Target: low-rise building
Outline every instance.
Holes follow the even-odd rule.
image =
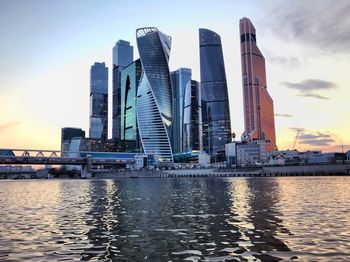
[[[266,149],[266,142],[261,140],[257,140],[250,142],[236,142],[230,143],[225,145],[226,157],[226,163],[228,167],[232,167],[259,166],[268,162],[268,159]]]
[[[341,163],[347,159],[347,157],[345,153],[342,153],[332,152],[330,153],[322,153],[311,156],[308,161],[308,164],[330,164]]]
[[[300,157],[300,153],[296,150],[275,150],[277,151],[272,151],[268,153],[269,163],[269,165],[299,165],[301,161]]]

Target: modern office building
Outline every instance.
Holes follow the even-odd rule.
[[[124,141],[128,141],[134,144],[134,148],[128,148],[128,151],[140,152],[140,145],[138,128],[137,123],[137,112],[136,107],[137,95],[137,91],[142,72],[142,68],[140,58],[125,67],[120,74],[121,98],[120,102],[121,108],[121,122],[120,126],[121,128],[120,139]]]
[[[157,165],[164,166],[173,165],[173,155],[170,141],[171,129],[173,119],[172,112],[172,90],[171,81],[168,63],[170,54],[171,42],[171,37],[164,34],[154,27],[141,28],[136,30],[137,44],[142,65],[142,75],[138,89],[137,96],[137,116],[139,131],[144,152],[148,154],[154,155]]]
[[[112,59],[113,61],[113,65],[124,67],[125,67],[130,64],[133,60],[133,46],[130,45],[130,42],[123,40],[118,40],[113,48],[113,55]]]
[[[73,138],[85,138],[85,131],[84,131],[80,128],[65,127],[61,129],[61,151],[66,151],[67,147],[66,148],[65,143],[70,141]]]
[[[91,66],[90,73],[90,120],[89,137],[99,139],[106,140],[108,135],[108,68],[106,67],[104,62],[100,63],[96,62]]]
[[[120,106],[120,99],[121,94],[120,85],[120,73],[122,69],[128,65],[133,62],[133,48],[128,41],[118,40],[113,48],[113,74],[112,72],[113,77],[112,82],[113,92],[112,97],[113,102],[112,109],[113,107],[112,114],[112,139],[120,138],[120,132],[121,132],[120,128],[121,120],[120,115],[121,111]]]
[[[242,18],[240,21],[241,56],[242,75],[244,106],[245,131],[241,139],[246,141],[261,140],[266,140],[266,150],[269,152],[277,149],[275,134],[274,112],[273,101],[268,92],[267,88],[266,77],[265,60],[257,45],[256,35],[256,31],[251,21],[247,18]]]
[[[86,138],[85,137],[85,131],[84,131],[80,128],[65,127],[61,129],[61,143],[65,141],[70,140],[74,137]]]
[[[225,70],[222,48],[220,36],[216,33],[207,29],[199,29],[200,57],[201,94],[202,100],[203,141],[203,148],[211,157],[213,162],[218,162],[225,161],[225,145],[231,141],[231,124],[230,115],[228,94]]]
[[[200,84],[196,81],[192,80],[187,84],[184,96],[183,122],[183,152],[191,152],[195,151],[200,152],[202,151],[202,122],[201,99],[201,91]]]
[[[268,158],[266,150],[266,142],[262,140],[255,140],[252,142],[235,142],[226,144],[226,163],[228,167],[233,167],[260,166],[268,162]]]
[[[178,153],[183,152],[183,122],[184,100],[184,96],[185,90],[187,85],[191,85],[191,80],[192,74],[191,69],[187,68],[179,68],[178,70],[171,72],[172,85],[173,91],[172,90],[173,98],[173,115],[172,134],[171,138],[172,148],[174,154]]]

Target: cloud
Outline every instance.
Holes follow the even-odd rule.
[[[279,65],[280,65],[286,68],[293,69],[298,67],[301,65],[301,61],[298,58],[294,57],[286,57],[277,56],[273,57],[269,57],[268,60],[272,63]]]
[[[13,122],[9,122],[4,124],[0,124],[0,131],[3,131],[17,126],[22,122],[18,121],[11,121]]]
[[[310,97],[320,99],[330,99],[329,97],[323,96],[316,93],[314,92],[319,91],[323,91],[337,88],[337,85],[333,82],[323,80],[319,79],[308,79],[298,83],[285,82],[281,82],[281,84],[289,88],[294,89],[299,91],[298,97],[299,96],[306,97]]]
[[[306,93],[304,94],[300,94],[297,96],[306,97],[311,97],[325,100],[329,100],[331,98],[323,96],[316,94],[310,93]]]
[[[277,32],[277,36],[287,41],[296,41],[304,45],[308,45],[323,51],[342,54],[348,54],[350,50],[350,1],[346,0],[339,0],[335,1],[329,0],[318,0],[317,3],[312,0],[305,0],[301,1],[289,0],[283,1],[271,0],[269,9],[264,18],[265,23],[265,27],[269,27],[273,32]]]
[[[275,114],[275,116],[280,117],[291,118],[295,117],[293,115],[289,114]]]
[[[282,82],[282,84],[289,88],[295,89],[299,90],[303,92],[310,91],[319,90],[323,90],[332,89],[337,87],[335,83],[323,80],[317,79],[308,79],[298,83]]]
[[[289,129],[295,132],[299,130],[298,141],[298,143],[311,146],[330,146],[335,142],[337,142],[332,138],[337,137],[335,134],[329,133],[324,133],[317,131],[308,130],[304,128],[301,128],[293,127]]]
[[[332,139],[314,139],[312,140],[304,140],[299,143],[315,146],[327,146],[332,145],[330,144],[336,141]]]

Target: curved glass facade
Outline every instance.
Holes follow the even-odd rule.
[[[198,151],[202,151],[202,124],[201,103],[200,86],[198,82],[193,80],[187,84],[184,96],[183,122],[183,151],[186,152]]]
[[[138,131],[137,122],[136,112],[137,90],[141,77],[141,63],[140,58],[124,68],[120,74],[121,98],[120,103],[121,107],[121,111],[120,118],[121,118],[120,129],[121,130],[120,135],[121,140],[130,142],[130,147],[133,143],[135,146],[127,149],[129,151],[139,152],[140,147]]]
[[[153,154],[158,165],[169,165],[173,164],[173,155],[169,137],[172,123],[172,89],[168,64],[171,45],[171,38],[157,30],[157,28],[151,27],[146,28],[141,28],[136,30],[137,42],[138,48],[143,70],[141,79],[137,93],[137,118],[140,136],[143,147],[145,153],[149,154]]]
[[[225,160],[225,145],[231,141],[231,125],[230,116],[228,95],[226,77],[220,36],[216,33],[207,29],[199,29],[200,55],[201,94],[202,105],[203,138],[203,148],[212,158],[214,162]]]

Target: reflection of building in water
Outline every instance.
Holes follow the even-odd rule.
[[[108,259],[120,261],[138,261],[142,260],[157,261],[161,258],[169,260],[183,260],[192,255],[184,251],[195,251],[199,259],[211,258],[216,259],[221,257],[227,259],[237,258],[243,261],[257,259],[264,261],[278,261],[278,258],[262,253],[273,250],[282,251],[288,251],[288,247],[275,236],[285,231],[281,224],[274,206],[277,200],[276,195],[276,185],[270,182],[246,179],[223,180],[211,179],[195,179],[191,180],[179,179],[164,180],[160,179],[138,179],[136,180],[102,181],[90,183],[90,197],[92,204],[86,214],[87,219],[85,223],[90,228],[86,235],[91,246],[82,253],[82,259],[95,259],[99,260]],[[267,187],[272,190],[266,191]]]
[[[254,233],[250,235],[251,242],[260,244],[256,245],[251,250],[260,254],[254,256],[264,261],[279,261],[280,257],[273,260],[269,254],[270,251],[285,252],[289,252],[290,250],[284,242],[279,239],[281,235],[291,234],[284,224],[282,218],[281,220],[282,215],[279,211],[278,208],[280,200],[279,197],[279,187],[275,179],[247,179],[247,186],[253,194],[249,200],[248,204],[253,212],[251,216],[251,220],[254,226]],[[269,252],[267,253],[261,254],[263,250]]]

